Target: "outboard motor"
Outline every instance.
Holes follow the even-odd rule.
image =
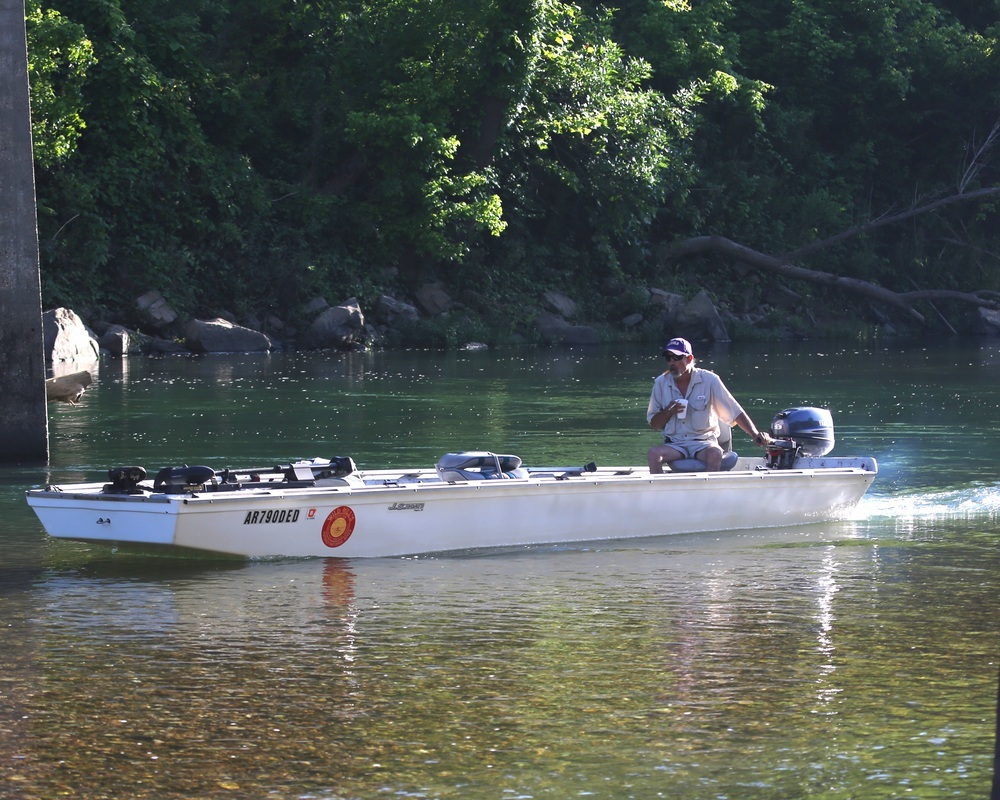
[[[825,455],[833,449],[835,440],[832,416],[829,410],[809,407],[782,410],[772,419],[771,434],[775,441],[767,448],[767,460],[769,468],[790,469],[798,455],[816,457]]]
[[[795,460],[800,454],[800,447],[791,439],[772,439],[766,450],[766,463],[768,468],[773,469],[791,469],[794,465]]]

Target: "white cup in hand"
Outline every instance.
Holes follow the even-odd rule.
[[[676,413],[676,419],[685,419],[686,417],[688,402],[685,398],[681,398],[676,400],[675,399],[675,404],[679,405],[679,409]]]

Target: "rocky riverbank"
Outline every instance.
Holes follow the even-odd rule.
[[[320,296],[306,305],[295,319],[281,319],[273,315],[240,319],[224,311],[209,319],[187,318],[175,311],[156,290],[137,297],[133,307],[112,315],[58,308],[44,313],[44,341],[46,361],[77,363],[98,359],[102,353],[113,358],[139,354],[262,352],[281,350],[362,350],[370,348],[402,346],[482,348],[488,345],[474,336],[485,329],[479,322],[483,310],[451,297],[442,283],[422,285],[409,299],[381,295],[366,309],[353,297],[333,306]],[[838,325],[836,318],[820,321],[792,291],[752,310],[739,313],[717,305],[703,288],[689,298],[654,287],[630,292],[628,305],[613,297],[589,319],[574,300],[564,294],[547,290],[532,304],[511,311],[514,322],[503,337],[506,342],[551,345],[590,345],[623,340],[651,340],[677,335],[696,341],[729,341],[736,338],[804,338],[821,334],[823,326]],[[840,321],[880,336],[898,334],[891,321],[872,308],[867,320]],[[973,324],[979,334],[1000,336],[1000,312],[979,309]],[[438,332],[447,327],[447,338]]]

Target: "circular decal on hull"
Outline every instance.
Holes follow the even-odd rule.
[[[339,547],[347,541],[353,532],[356,520],[356,516],[351,507],[341,506],[334,509],[325,520],[322,530],[322,540],[325,545],[331,548]]]

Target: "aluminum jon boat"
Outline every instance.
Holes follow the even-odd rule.
[[[877,475],[876,459],[808,455],[832,446],[832,421],[829,436],[821,429],[822,447],[811,447],[803,431],[792,431],[798,438],[777,439],[763,457],[726,457],[723,472],[679,471],[698,468],[698,462],[677,464],[678,471],[651,475],[647,467],[523,467],[519,457],[475,450],[446,454],[434,468],[403,470],[361,470],[350,457],[310,460],[259,468],[215,470],[206,466],[163,468],[150,481],[142,466],[117,467],[108,471],[108,482],[48,486],[27,491],[27,500],[50,537],[119,546],[197,551],[243,557],[379,557],[752,528],[781,527],[848,517]],[[779,414],[771,428],[780,428]]]

